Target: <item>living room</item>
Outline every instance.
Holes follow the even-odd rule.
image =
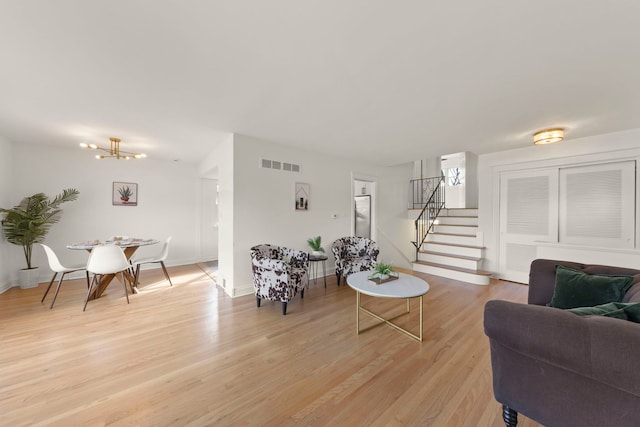
[[[0,69],[0,207],[6,208],[39,191],[52,196],[67,188],[79,189],[79,200],[65,205],[61,221],[53,226],[46,241],[67,264],[86,262],[87,252],[65,249],[69,243],[120,236],[173,240],[167,264],[175,284],[169,288],[158,269],[143,270],[142,291],[128,306],[120,289],[110,290],[103,300],[91,301],[82,318],[83,272],[70,276],[52,310],[39,302],[50,276],[44,253],[36,247],[33,263],[41,267],[38,289],[18,289],[17,271],[25,266],[22,251],[2,238],[0,242],[0,306],[4,311],[0,335],[16,347],[0,356],[14,383],[0,382],[0,390],[12,393],[5,407],[18,424],[221,424],[355,425],[360,421],[383,425],[501,425],[500,407],[492,398],[488,342],[481,329],[483,303],[495,298],[526,303],[528,264],[539,257],[631,267],[640,265],[640,180],[633,175],[632,230],[620,247],[562,241],[562,200],[549,207],[552,228],[543,236],[522,241],[503,238],[504,179],[542,171],[560,188],[563,169],[640,161],[640,89],[635,52],[637,5],[585,5],[578,3],[413,4],[405,7],[361,2],[310,4],[239,2],[160,4],[151,1],[94,3],[34,1],[3,5],[0,15],[0,40],[6,65]],[[414,161],[425,160],[432,166],[426,176],[439,175],[439,157],[465,151],[478,154],[478,232],[484,240],[483,269],[492,272],[492,284],[484,288],[423,274],[432,287],[425,300],[427,336],[422,345],[407,341],[382,328],[355,337],[352,290],[335,282],[332,257],[327,264],[327,291],[315,284],[282,317],[274,303],[255,308],[249,250],[255,244],[272,243],[307,251],[306,239],[320,235],[326,251],[334,240],[353,233],[353,179],[376,183],[374,238],[381,248],[381,260],[408,272],[415,257],[413,224],[408,218],[409,180],[416,178]],[[79,143],[108,144],[109,137],[122,138],[122,149],[148,154],[145,159],[97,159]],[[113,205],[113,182],[136,183],[139,194],[136,207]],[[566,140],[554,145],[534,146],[531,138],[537,130],[563,127]],[[309,209],[295,210],[295,183],[306,183],[310,191]],[[68,344],[74,360],[108,360],[113,366],[61,364]],[[264,159],[300,166],[298,171],[262,167]],[[219,264],[213,280],[196,265],[213,259]],[[291,356],[310,361],[310,366],[286,368],[283,361]],[[276,409],[263,419],[246,406],[266,411],[272,403]],[[47,402],[34,413],[17,405]],[[261,373],[261,363],[276,368],[274,377]],[[280,389],[293,408],[272,397]],[[211,200],[217,201],[215,218],[207,215]],[[72,406],[76,390],[84,397],[79,407]],[[109,337],[88,333],[106,329],[114,327]],[[96,382],[87,371],[105,369]],[[204,231],[204,226],[215,229],[215,243]],[[48,400],[46,381],[58,396]],[[154,253],[158,247],[140,248],[141,255]],[[202,195],[214,181],[217,193]],[[73,337],[90,337],[84,345]],[[140,391],[149,395],[135,403]]]

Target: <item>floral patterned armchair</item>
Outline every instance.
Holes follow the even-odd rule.
[[[341,276],[346,278],[350,274],[362,271],[372,270],[373,266],[376,262],[379,251],[378,245],[372,240],[362,237],[351,236],[340,238],[333,242],[331,249],[335,258],[336,266],[336,275],[338,286],[340,285],[340,280]]]
[[[250,250],[257,307],[259,307],[262,299],[282,302],[282,315],[286,315],[287,304],[300,290],[301,298],[304,298],[304,287],[308,282],[308,268],[309,264],[307,252],[266,244],[253,246]]]

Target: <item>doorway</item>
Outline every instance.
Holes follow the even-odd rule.
[[[218,260],[218,179],[202,178],[200,180],[201,193],[200,197],[201,201],[200,230],[200,260],[205,261]]]

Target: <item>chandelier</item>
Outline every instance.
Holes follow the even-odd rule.
[[[110,148],[104,148],[94,144],[81,143],[80,146],[84,148],[100,150],[109,154],[107,155],[103,154],[99,154],[95,156],[97,159],[101,159],[111,157],[118,159],[125,159],[127,160],[133,158],[145,158],[147,154],[139,153],[135,153],[123,151],[120,150],[120,145],[121,139],[113,137],[110,137]]]

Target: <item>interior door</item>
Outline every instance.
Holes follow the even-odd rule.
[[[558,169],[543,169],[523,172],[506,172],[500,175],[500,194],[499,198],[500,216],[499,275],[503,279],[527,284],[530,264],[536,257],[536,242],[558,242]]]

